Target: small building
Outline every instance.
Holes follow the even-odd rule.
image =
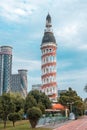
[[[41,91],[41,84],[34,84],[36,85],[32,85],[32,90],[36,90]]]

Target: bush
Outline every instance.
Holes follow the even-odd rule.
[[[39,119],[42,115],[42,112],[39,108],[35,107],[31,107],[33,108],[28,109],[27,114],[28,114],[28,118],[30,121],[30,125],[31,123],[32,128],[35,128]]]

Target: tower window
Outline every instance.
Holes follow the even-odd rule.
[[[48,49],[46,49],[46,52],[48,52]]]
[[[53,49],[50,49],[50,53],[52,50]]]

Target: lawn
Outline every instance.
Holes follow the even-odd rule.
[[[13,127],[12,122],[7,122],[7,127],[5,129],[3,128],[3,124],[4,123],[0,122],[0,130],[51,130],[53,129],[47,128],[36,128],[34,129],[30,128],[30,125],[28,120],[24,120],[16,122],[15,127]]]

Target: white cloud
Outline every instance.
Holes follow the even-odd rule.
[[[72,36],[77,35],[78,31],[78,24],[76,23],[73,23],[69,24],[60,29],[57,33],[58,36],[63,38],[70,39]]]
[[[78,36],[81,25],[79,24],[77,23],[79,22],[72,22],[70,23],[69,23],[63,26],[63,27],[56,30],[56,36],[58,39],[58,40],[62,41],[63,45],[64,43],[66,47],[70,47],[75,46],[79,44],[78,41]]]
[[[41,69],[41,61],[35,60],[28,60],[20,58],[18,58],[14,57],[13,62],[13,73],[14,73],[19,69],[26,69],[30,72],[31,71],[36,71]]]
[[[86,95],[84,91],[84,87],[87,83],[86,81],[87,81],[86,79],[87,75],[87,68],[78,70],[62,71],[64,72],[58,74],[57,80],[58,84],[58,88],[62,90],[63,89],[68,89],[70,87],[78,92],[79,96],[81,96],[83,98],[87,97],[86,96]]]
[[[87,42],[86,44],[83,44],[77,48],[79,48],[79,50],[83,50],[83,51],[87,50]]]
[[[18,8],[14,10],[14,13],[20,15],[26,15],[26,12],[23,10],[19,8]]]
[[[30,15],[35,9],[36,11],[36,7],[28,2],[26,3],[23,1],[19,1],[21,0],[17,1],[19,0],[2,0],[4,1],[0,1],[0,16],[1,16],[9,20],[15,21],[19,21],[21,18],[22,17]]]
[[[60,45],[67,47],[76,49],[81,50],[87,50],[87,45],[86,38],[87,40],[86,36],[87,30],[86,31],[87,22],[86,24],[84,20],[84,23],[82,19],[82,22],[80,19],[80,22],[78,18],[77,21],[71,22],[70,20],[70,23],[67,23],[63,25],[63,27],[58,28],[56,31],[57,42],[58,41],[62,43]]]

